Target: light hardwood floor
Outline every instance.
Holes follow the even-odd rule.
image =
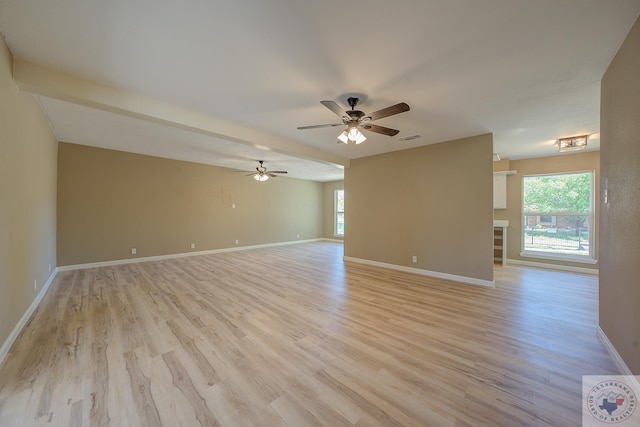
[[[503,425],[578,426],[581,420],[581,376],[585,374],[618,374],[597,336],[597,277],[527,268],[495,267],[496,288],[460,284],[342,261],[342,244],[319,242],[60,273],[0,368],[0,426],[343,426],[494,426]]]

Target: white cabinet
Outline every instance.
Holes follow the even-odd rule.
[[[506,186],[506,182],[507,174],[498,172],[494,173],[493,180],[493,209],[506,209],[507,205]]]

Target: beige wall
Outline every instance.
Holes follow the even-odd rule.
[[[599,167],[600,152],[569,153],[553,156],[520,160],[512,160],[505,164],[503,159],[501,163],[495,165],[495,170],[513,170],[518,171],[516,175],[507,176],[507,209],[494,209],[494,220],[509,220],[509,226],[507,230],[507,258],[513,260],[560,265],[582,268],[597,269],[599,264],[576,263],[519,256],[522,249],[522,188],[523,176],[530,175],[582,171],[594,171],[594,181],[595,185],[594,198],[595,217],[594,224],[598,224],[599,216]],[[594,230],[595,234],[595,257],[598,258],[598,249],[599,239],[597,225]]]
[[[493,280],[492,220],[493,214],[492,187],[492,135],[488,134],[353,160],[350,167],[345,170],[346,209],[345,216],[345,256],[482,280]],[[412,255],[418,256],[418,263],[412,263]]]
[[[56,238],[56,159],[57,143],[42,112],[33,96],[19,92],[11,77],[12,57],[4,41],[0,36],[0,344],[4,343],[13,329],[48,279],[56,264],[55,242]],[[37,280],[37,289],[33,288]]]
[[[639,18],[611,63],[602,80],[601,91],[601,183],[603,190],[608,190],[608,204],[601,200],[600,239],[600,268],[599,325],[633,374],[640,375],[640,22]]]
[[[60,143],[58,171],[58,259],[61,266],[86,263],[291,241],[309,239],[322,237],[322,184],[314,182],[282,177],[261,183],[230,169],[64,143]],[[129,251],[134,247],[138,250],[135,256]],[[190,249],[190,243],[195,243],[196,249]]]
[[[323,237],[329,239],[343,239],[343,236],[338,236],[334,235],[335,227],[334,221],[335,206],[334,191],[340,189],[344,189],[344,181],[337,181],[333,182],[328,182],[323,184]]]

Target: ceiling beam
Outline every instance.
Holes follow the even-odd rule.
[[[14,57],[13,68],[13,78],[19,89],[31,93],[113,113],[150,121],[247,145],[259,149],[335,165],[342,168],[349,167],[349,159],[339,156],[290,140],[278,137],[225,120],[137,94],[101,84],[37,65]]]

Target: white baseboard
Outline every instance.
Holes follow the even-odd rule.
[[[547,263],[544,263],[528,261],[512,259],[506,259],[506,265],[519,265],[539,268],[552,269],[579,273],[595,275],[599,275],[599,269],[591,269],[587,268],[570,266]]]
[[[631,371],[621,357],[600,326],[598,326],[597,331],[598,337],[604,346],[622,375],[633,375]]]
[[[3,362],[11,347],[30,318],[37,308],[57,274],[59,270],[56,268],[51,274],[36,297],[15,326],[5,341],[0,348],[0,364]]]
[[[209,250],[155,256],[125,259],[81,264],[62,266],[58,267],[59,271],[69,271],[107,266],[111,266],[161,260],[173,259],[178,258],[220,253],[280,246],[321,241],[334,241],[330,239],[317,238],[313,239],[299,240],[247,246],[242,246]],[[335,241],[341,243],[343,241]]]
[[[469,284],[485,286],[491,287],[495,287],[495,282],[491,281],[460,276],[409,267],[357,258],[345,256],[343,258],[344,261],[354,262],[379,267],[417,274],[425,276],[454,281]]]

